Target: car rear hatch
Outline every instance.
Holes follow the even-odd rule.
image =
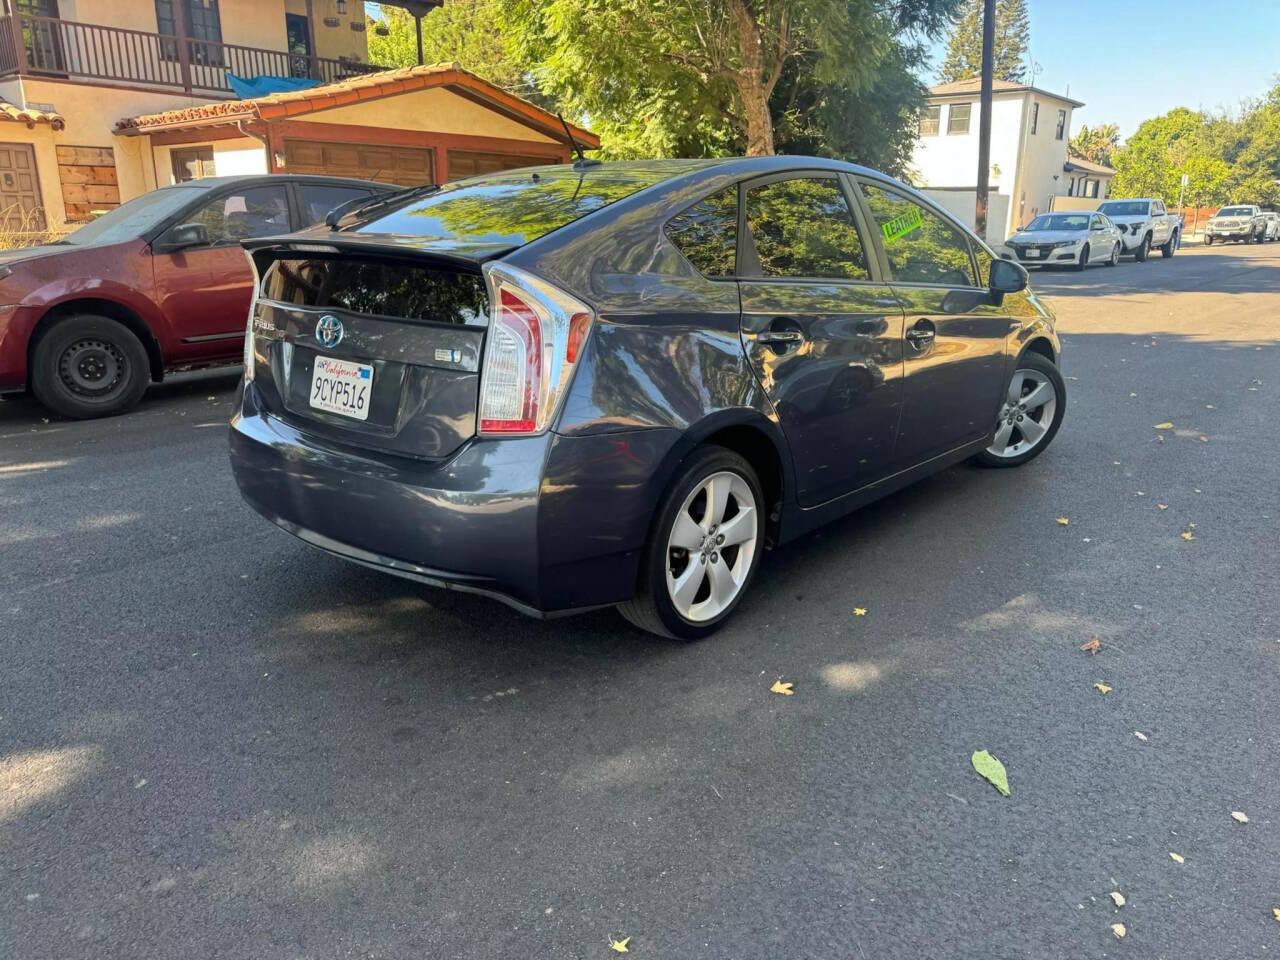
[[[480,364],[490,301],[481,269],[484,260],[509,248],[411,254],[375,243],[283,243],[252,250],[260,282],[251,317],[255,384],[265,410],[319,438],[400,455],[431,459],[446,458],[475,433]]]

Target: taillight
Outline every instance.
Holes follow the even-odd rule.
[[[246,382],[254,380],[255,370],[254,318],[261,282],[256,263],[252,255],[246,251],[246,255],[253,278],[253,292],[249,308],[244,338],[243,362],[244,366],[244,378]]]
[[[480,434],[502,436],[537,434],[548,429],[565,393],[595,318],[590,308],[563,291],[520,269],[496,263],[484,268],[490,295],[491,313],[481,373],[478,417]]]

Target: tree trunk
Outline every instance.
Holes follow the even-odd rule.
[[[765,64],[760,35],[755,19],[742,0],[732,0],[731,5],[736,28],[741,65],[734,75],[734,82],[743,106],[747,130],[747,156],[772,156],[775,152],[772,121],[769,104],[771,90],[765,76]]]

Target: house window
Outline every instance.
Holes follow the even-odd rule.
[[[1099,189],[1099,183],[1098,179],[1088,180],[1086,186],[1086,196],[1089,197],[1094,198],[1098,197]]]
[[[212,146],[195,147],[170,150],[173,182],[180,183],[202,178],[216,176]]]
[[[1064,139],[1066,123],[1066,111],[1062,109],[1058,110],[1056,129],[1055,132],[1055,139],[1060,141]]]
[[[969,133],[972,103],[963,103],[961,104],[952,104],[949,109],[948,122],[948,135]]]
[[[1033,102],[1032,107],[1030,125],[1030,134],[1037,134],[1039,107],[1039,102]]]
[[[919,136],[935,136],[939,134],[941,105],[931,105],[924,108],[921,115]]]
[[[164,37],[176,37],[179,31],[177,17],[183,16],[184,32],[188,38],[191,62],[200,65],[222,66],[223,62],[221,29],[218,0],[154,0],[157,20],[157,32]],[[167,60],[179,60],[177,42],[163,38],[160,42],[162,56]]]
[[[1069,197],[1074,196],[1075,178],[1073,177],[1068,179],[1067,196]]]

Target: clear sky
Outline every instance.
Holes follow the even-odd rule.
[[[1201,109],[1236,108],[1244,98],[1260,97],[1276,83],[1280,67],[1280,0],[1028,0],[1031,28],[1031,58],[1040,68],[1034,85],[1055,93],[1067,93],[1087,106],[1073,113],[1073,133],[1083,124],[1116,123],[1125,138],[1144,120],[1179,106]],[[923,74],[930,83],[935,82],[946,41],[934,45],[932,69]]]

